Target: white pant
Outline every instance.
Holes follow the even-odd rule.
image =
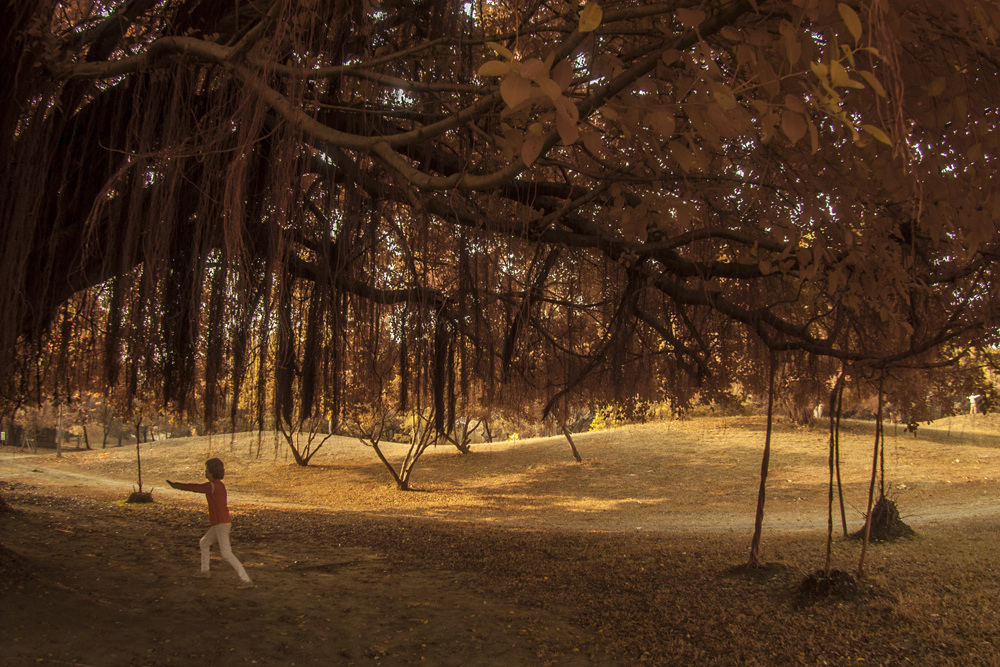
[[[232,523],[220,523],[210,527],[199,543],[201,550],[201,571],[205,573],[209,572],[210,562],[210,550],[212,545],[218,543],[220,556],[233,567],[242,581],[249,582],[250,578],[242,565],[232,552],[229,537]]]

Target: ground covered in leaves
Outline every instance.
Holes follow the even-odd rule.
[[[719,420],[614,431],[578,438],[584,464],[574,464],[565,443],[544,440],[481,446],[470,457],[442,450],[429,457],[410,494],[396,492],[368,449],[340,441],[305,471],[275,455],[258,457],[248,442],[157,442],[142,450],[146,487],[155,485],[153,504],[125,504],[135,480],[134,450],[115,449],[54,455],[2,452],[0,492],[14,510],[0,517],[0,664],[168,665],[207,660],[220,664],[633,664],[997,664],[994,646],[1000,640],[997,500],[1000,448],[988,423],[888,442],[886,456],[893,494],[916,537],[868,547],[864,576],[854,581],[861,544],[843,537],[837,515],[832,579],[822,578],[826,518],[822,433],[785,427],[775,440],[772,498],[762,544],[763,569],[744,569],[752,524],[753,466],[758,465],[760,425],[753,420]],[[163,478],[197,482],[199,464],[209,453],[227,459],[235,549],[258,586],[239,591],[234,573],[215,558],[211,580],[196,579],[197,541],[207,523],[202,499],[165,488]],[[850,531],[856,530],[867,491],[863,450],[871,450],[862,425],[855,444],[842,438]]]

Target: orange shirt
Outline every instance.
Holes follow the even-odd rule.
[[[226,487],[222,481],[216,480],[202,483],[175,483],[175,488],[205,494],[208,502],[210,526],[222,523],[232,523],[228,508]]]

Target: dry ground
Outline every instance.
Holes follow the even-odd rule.
[[[762,555],[773,567],[749,575],[731,571],[746,560],[757,489],[764,420],[753,418],[706,419],[631,427],[575,437],[585,463],[576,464],[563,438],[476,445],[469,456],[445,447],[429,450],[414,475],[415,492],[398,492],[372,451],[349,439],[331,439],[306,469],[295,466],[273,439],[246,435],[158,442],[141,446],[144,489],[153,488],[153,505],[126,505],[136,476],[135,448],[53,453],[0,452],[0,492],[16,510],[0,519],[0,641],[0,664],[167,665],[213,660],[217,664],[632,664],[1000,664],[992,646],[1000,639],[997,529],[1000,524],[1000,418],[954,418],[920,430],[918,439],[888,427],[886,487],[919,537],[896,544],[870,546],[856,595],[816,600],[795,595],[802,578],[822,566],[825,557],[827,435],[822,431],[780,426],[774,440]],[[168,488],[163,480],[198,481],[209,455],[226,459],[235,551],[259,585],[238,591],[234,573],[216,559],[212,580],[196,580],[197,540],[206,524],[203,498]],[[861,526],[873,443],[872,425],[858,422],[841,439],[849,529]],[[861,545],[843,538],[838,515],[833,566],[854,573]],[[389,458],[400,460],[406,449],[392,446]]]

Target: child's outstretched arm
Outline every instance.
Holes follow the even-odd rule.
[[[202,493],[206,493],[212,488],[208,482],[202,483],[183,483],[166,480],[168,485],[175,489]]]

